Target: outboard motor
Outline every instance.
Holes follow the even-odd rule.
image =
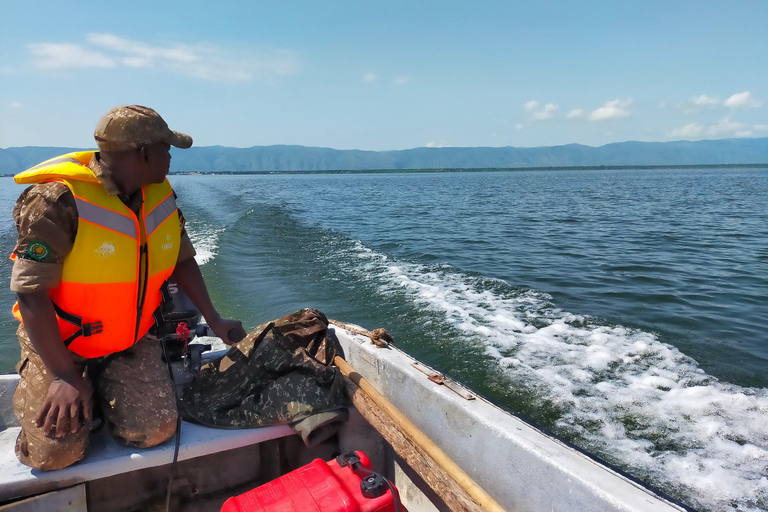
[[[164,305],[163,310],[164,324],[157,331],[165,347],[168,359],[172,362],[183,361],[185,368],[196,374],[199,369],[202,352],[212,349],[210,344],[189,344],[190,340],[197,336],[207,336],[209,329],[207,325],[200,322],[202,316],[196,308],[189,297],[184,294],[173,279],[169,279],[168,284],[171,300]]]
[[[180,322],[184,322],[190,331],[194,330],[200,322],[201,316],[190,299],[182,292],[174,280],[171,277],[168,281],[168,287],[172,298],[171,300],[172,308],[166,307],[163,315],[165,319],[166,332],[175,332]]]

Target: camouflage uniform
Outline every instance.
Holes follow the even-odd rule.
[[[175,430],[177,415],[172,385],[167,369],[161,358],[161,350],[158,339],[148,334],[127,350],[101,358],[87,359],[72,353],[75,364],[89,375],[96,399],[113,434],[124,443],[139,447],[154,446],[171,437]],[[33,185],[22,193],[13,210],[18,236],[10,288],[14,293],[27,293],[54,288],[59,285],[64,259],[73,247],[78,225],[78,214],[73,195],[66,185],[58,182]],[[14,410],[23,428],[17,440],[16,453],[21,462],[34,468],[47,470],[63,468],[83,458],[92,422],[87,420],[75,434],[68,432],[60,438],[46,437],[35,423],[53,379],[30,342],[25,328],[21,324],[17,332],[21,348],[21,360],[17,367],[21,379],[14,396]],[[129,197],[121,195],[115,182],[100,164],[96,152],[89,165],[108,194],[117,196],[138,215],[143,199],[140,191]],[[182,261],[195,255],[194,249],[184,230],[178,260]]]
[[[337,367],[330,365],[334,356],[341,353],[338,343],[327,334],[328,321],[323,314],[313,309],[303,309],[269,324],[258,327],[220,359],[204,366],[195,380],[184,390],[179,411],[185,419],[220,428],[251,428],[273,424],[294,422],[321,411],[340,408],[345,405],[342,376]]]

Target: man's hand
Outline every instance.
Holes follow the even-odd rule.
[[[191,300],[197,309],[204,317],[209,326],[217,337],[221,338],[226,344],[233,345],[242,340],[246,335],[241,322],[236,320],[222,319],[212,303],[199,267],[194,258],[189,258],[177,263],[172,276],[181,289]]]
[[[66,432],[66,426],[69,419],[70,433],[75,433],[80,426],[80,412],[86,420],[90,417],[91,397],[90,387],[85,379],[79,375],[69,380],[71,383],[59,378],[54,379],[50,385],[42,408],[36,420],[36,424],[38,428],[42,427],[45,435],[51,438],[54,433],[56,438],[62,437]]]
[[[37,428],[42,427],[46,436],[51,436],[53,432],[57,438],[66,434],[68,418],[70,432],[76,432],[80,425],[80,416],[90,418],[91,394],[90,384],[82,377],[82,368],[74,364],[73,355],[63,343],[59,329],[54,308],[47,289],[26,293],[17,293],[20,312],[31,343],[49,373],[54,379],[49,386],[44,403],[36,420]]]
[[[221,338],[227,345],[234,345],[243,339],[247,334],[242,325],[241,321],[219,318],[210,319],[206,318],[209,326],[217,337]]]

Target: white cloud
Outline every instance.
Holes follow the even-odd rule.
[[[725,106],[733,108],[758,108],[763,105],[763,101],[758,100],[754,99],[748,91],[735,94],[728,98],[724,103]]]
[[[441,140],[437,141],[431,141],[426,144],[425,143],[425,147],[433,148],[437,148],[450,147],[446,142],[445,140]]]
[[[15,109],[22,108],[23,108],[23,104],[22,104],[18,102],[13,102],[8,105],[12,108],[17,108]]]
[[[526,112],[526,118],[528,122],[548,120],[553,118],[555,116],[555,112],[559,109],[559,106],[549,102],[539,109],[539,103],[534,99],[523,104],[523,108]]]
[[[34,43],[27,46],[34,59],[33,63],[36,68],[44,70],[53,70],[71,68],[88,68],[92,67],[101,68],[113,68],[117,66],[114,60],[99,52],[83,48],[79,45],[71,44]]]
[[[736,135],[737,132],[744,132],[749,130],[746,124],[732,121],[726,118],[709,127],[707,131],[709,135],[716,136],[729,135]]]
[[[607,102],[601,107],[591,112],[588,118],[593,121],[599,121],[627,117],[631,115],[631,112],[626,108],[634,101],[630,98],[623,100],[618,99]]]
[[[525,126],[525,125],[521,123],[517,124],[516,123],[515,129],[517,130],[521,130],[526,127]]]
[[[715,105],[719,104],[719,99],[715,97],[706,95],[707,94],[703,94],[696,97],[691,98],[692,105],[700,106],[704,106]]]
[[[555,114],[559,107],[551,103],[547,103],[542,110],[534,112],[532,114],[534,120],[547,120],[553,118]]]
[[[532,100],[527,102],[523,105],[523,108],[527,111],[531,111],[535,110],[538,106],[538,102],[536,100]]]
[[[566,119],[581,119],[585,117],[585,113],[583,109],[578,108],[570,110],[566,116]]]
[[[46,70],[77,68],[150,68],[170,71],[210,81],[227,82],[242,82],[257,78],[263,78],[293,74],[298,70],[298,58],[293,52],[277,49],[267,49],[242,51],[222,48],[211,45],[174,43],[165,45],[153,45],[120,37],[113,34],[87,34],[88,47],[72,44],[57,44],[37,43],[28,46],[36,68]]]
[[[88,34],[87,41],[92,44],[107,49],[126,54],[126,56],[120,59],[123,64],[132,67],[145,67],[150,66],[157,62],[165,61],[182,64],[193,64],[201,59],[192,48],[179,45],[168,47],[151,46],[145,43],[129,40],[110,34]]]
[[[411,77],[403,75],[390,78],[385,76],[383,79],[387,80],[391,85],[398,86],[406,85],[412,81]],[[372,72],[366,72],[362,77],[362,81],[368,83],[379,82],[382,78],[379,74]]]
[[[697,123],[691,123],[682,127],[673,129],[668,135],[670,137],[699,137],[704,131],[704,127]]]
[[[728,118],[724,118],[717,123],[707,126],[702,125],[698,123],[691,123],[682,127],[676,128],[667,134],[671,138],[702,138],[741,137],[748,137],[752,136],[757,132],[768,132],[768,125],[762,124],[757,124],[751,125],[734,121]]]

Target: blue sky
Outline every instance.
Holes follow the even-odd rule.
[[[768,4],[765,0],[731,1],[633,1],[443,2],[303,1],[287,2],[233,1],[29,2],[0,0],[0,147],[35,145],[93,147],[92,131],[99,117],[113,106],[136,103],[156,108],[173,129],[192,135],[196,145],[249,146],[291,144],[349,149],[387,150],[429,146],[542,146],[578,143],[595,146],[626,140],[659,141],[768,136]]]

